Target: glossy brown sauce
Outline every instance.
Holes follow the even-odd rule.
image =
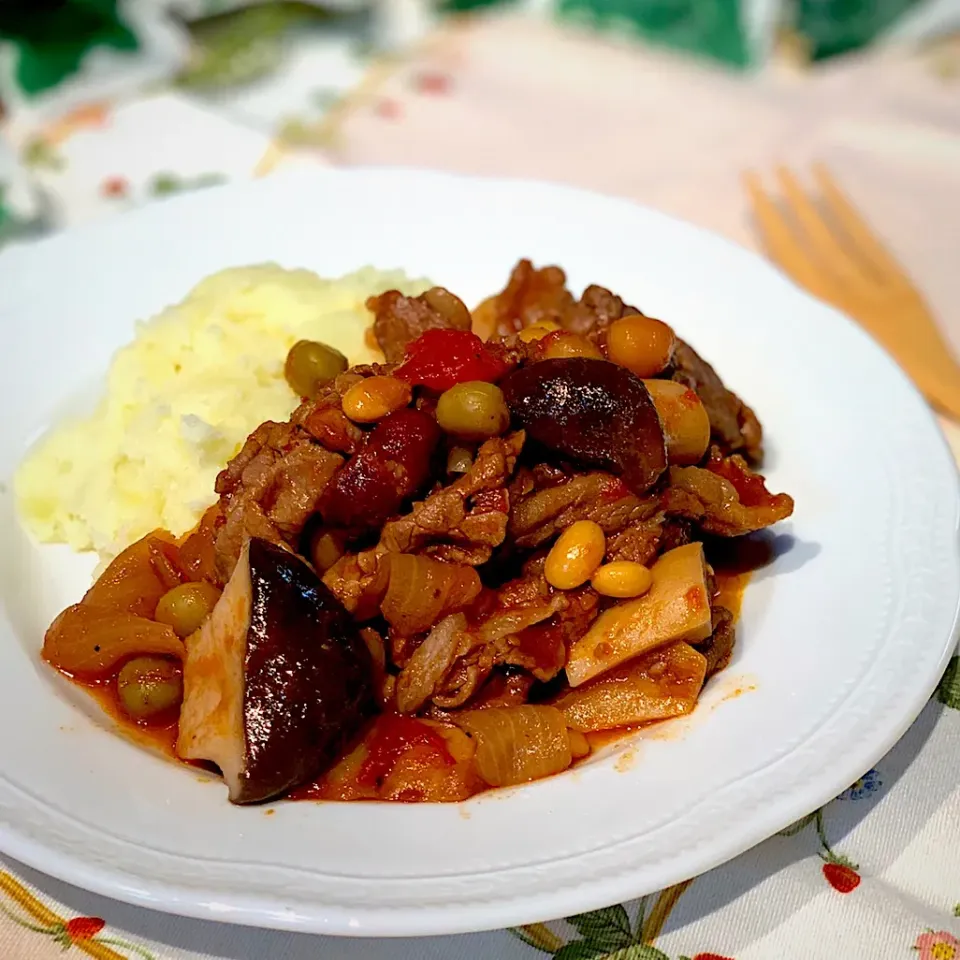
[[[713,600],[713,605],[723,606],[731,612],[736,622],[739,618],[744,593],[753,571],[715,571],[715,592]]]

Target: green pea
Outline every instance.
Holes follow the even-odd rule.
[[[120,670],[117,679],[118,694],[122,707],[130,717],[137,720],[148,719],[176,706],[182,701],[183,692],[182,673],[180,665],[173,661],[156,657],[138,657],[127,662]]]
[[[309,399],[315,399],[322,387],[333,380],[348,368],[348,360],[343,354],[328,345],[314,341],[302,340],[294,344],[287,356],[284,371],[288,383],[298,396]]]
[[[439,398],[436,410],[437,421],[445,432],[466,440],[481,440],[496,436],[503,432],[510,423],[510,415],[502,391],[496,385],[481,381],[472,381],[457,384],[443,393]]]
[[[211,613],[220,596],[220,590],[206,582],[195,582],[178,585],[163,595],[158,603],[154,617],[156,621],[169,625],[179,637],[185,638],[197,630]]]

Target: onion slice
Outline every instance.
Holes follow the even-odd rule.
[[[184,658],[184,645],[170,627],[127,612],[119,612],[85,603],[79,603],[66,608],[49,627],[45,635],[42,655],[46,661],[56,668],[73,675],[93,678],[105,675],[126,658],[153,654]]]
[[[410,636],[427,630],[447,614],[464,608],[470,604],[481,590],[481,580],[475,569],[461,564],[447,563],[429,557],[410,554],[392,553],[383,559],[378,573],[387,577],[386,591],[381,602],[381,611],[385,619],[403,635]]]
[[[451,714],[450,719],[476,739],[477,747],[475,758],[478,772],[485,782],[494,787],[509,786],[547,777],[568,768],[572,761],[571,743],[563,714],[553,706],[524,706],[496,707]]]

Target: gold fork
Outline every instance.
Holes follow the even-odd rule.
[[[822,164],[813,167],[820,197],[812,199],[789,170],[780,166],[776,173],[782,196],[779,202],[764,190],[755,174],[745,173],[744,181],[767,253],[801,286],[853,317],[891,354],[933,406],[960,421],[960,369],[923,298],[899,264],[871,230]]]

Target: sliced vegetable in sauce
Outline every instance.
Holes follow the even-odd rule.
[[[525,705],[513,707],[495,707],[474,711],[464,711],[453,716],[453,721],[477,739],[476,763],[479,774],[488,785],[498,787],[514,785],[542,778],[566,769],[572,762],[571,744],[563,714],[554,707]]]
[[[182,658],[184,654],[183,643],[170,627],[129,613],[115,611],[86,603],[70,606],[60,614],[46,632],[43,648],[43,657],[51,665],[64,672],[90,678],[102,676],[110,672],[127,657],[154,654]]]
[[[695,542],[664,553],[651,568],[652,586],[643,597],[617,604],[600,615],[581,638],[571,646],[565,672],[571,686],[576,687],[624,662],[659,646],[678,640],[697,641],[706,639],[712,632],[710,596],[707,587],[702,543]]]
[[[570,727],[581,732],[594,732],[661,720],[690,712],[695,706],[705,678],[707,662],[705,657],[685,642],[678,641],[632,659],[580,686],[563,692],[551,702],[559,710]]]

